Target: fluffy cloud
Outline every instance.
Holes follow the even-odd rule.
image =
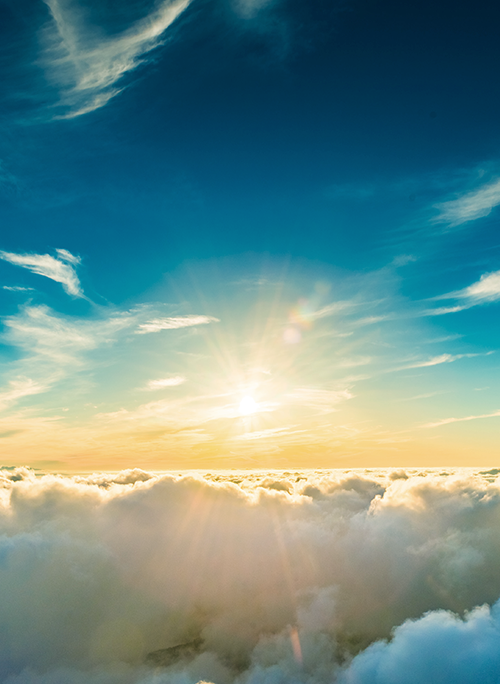
[[[499,471],[471,472],[394,471],[366,472],[238,472],[201,476],[160,475],[139,470],[82,477],[36,477],[27,469],[6,469],[0,472],[0,604],[0,678],[8,684],[145,684],[213,682],[224,684],[254,684],[268,682],[367,684],[494,681],[500,662],[500,607],[492,606],[500,594]]]

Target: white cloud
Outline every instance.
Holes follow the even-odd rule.
[[[496,271],[491,273],[486,273],[481,276],[479,280],[466,288],[435,297],[434,300],[444,300],[448,299],[465,300],[463,303],[458,303],[451,306],[441,307],[434,309],[425,310],[422,315],[431,316],[442,315],[462,311],[478,305],[494,302],[500,300],[500,271]]]
[[[17,348],[22,354],[20,360],[11,366],[21,375],[42,378],[42,384],[52,384],[57,377],[62,378],[70,372],[77,372],[81,370],[87,353],[99,347],[111,344],[122,330],[130,327],[134,321],[132,316],[124,314],[111,316],[107,319],[85,320],[58,315],[46,306],[23,306],[18,314],[3,318],[5,329],[1,337],[2,342]]]
[[[455,417],[444,419],[438,421],[425,424],[420,427],[425,428],[433,428],[452,423],[481,419],[495,417],[500,417],[500,410],[498,410],[488,414],[465,416],[467,417],[455,418]]]
[[[80,262],[80,258],[75,256],[64,250],[56,250],[58,254],[59,258],[55,258],[47,254],[42,255],[38,254],[18,254],[0,251],[0,259],[4,260],[12,264],[25,268],[34,273],[48,278],[62,284],[64,290],[69,294],[76,297],[84,297],[78,277],[74,268]]]
[[[61,104],[65,111],[59,118],[74,118],[102,107],[123,89],[118,84],[124,76],[146,61],[146,55],[160,45],[165,31],[189,5],[190,0],[176,0],[160,2],[155,10],[118,35],[105,36],[97,29],[88,25],[78,4],[63,0],[44,0],[51,12],[54,30],[50,37],[50,44],[46,51],[45,62],[51,78],[61,89]]]
[[[0,391],[0,410],[4,409],[19,400],[25,397],[43,392],[48,388],[29,378],[18,378],[9,382],[9,388],[2,391]]]
[[[97,473],[87,477],[37,476],[26,468],[0,469],[0,632],[0,679],[7,684],[130,684],[218,682],[222,684],[332,684],[464,683],[494,682],[500,667],[500,603],[488,608],[500,594],[500,541],[497,522],[500,512],[500,470],[478,471],[299,471],[229,471],[208,475],[161,475],[136,469],[116,474]]]
[[[451,227],[455,227],[463,224],[489,215],[493,209],[500,204],[500,178],[480,188],[470,192],[456,199],[440,203],[435,205],[439,212],[438,216],[433,220],[438,223],[446,223]]]
[[[180,316],[160,318],[156,318],[138,326],[138,330],[134,331],[138,334],[145,334],[158,332],[162,330],[173,329],[177,329],[208,324],[214,322],[220,322],[218,318],[202,315],[188,315],[184,316]]]
[[[476,304],[494,301],[500,299],[500,270],[492,273],[484,274],[481,276],[480,280],[463,290],[456,292],[455,296],[459,298],[465,298]]]
[[[149,381],[146,386],[145,390],[159,390],[164,388],[169,387],[177,386],[184,383],[186,379],[181,376],[173,376],[175,377],[170,377],[159,379]]]
[[[486,604],[465,615],[463,619],[451,611],[434,611],[417,620],[409,620],[396,628],[390,641],[378,641],[357,656],[338,680],[338,684],[372,684],[380,682],[387,684],[438,682],[445,684],[460,682],[464,684],[475,684],[479,682],[494,681],[500,668],[500,602],[491,609]]]
[[[5,286],[4,284],[3,289],[5,290],[15,292],[24,292],[33,291],[34,288],[21,286]]]
[[[70,264],[77,265],[81,263],[81,257],[71,254],[68,250],[56,248],[56,252],[61,260],[65,261]]]
[[[304,430],[292,430],[291,428],[296,426],[289,426],[291,427],[271,428],[264,430],[257,430],[250,432],[246,432],[234,438],[238,441],[250,441],[262,439],[274,438],[282,436],[285,436],[307,432]]]
[[[446,353],[433,357],[427,360],[413,362],[397,368],[396,371],[419,368],[429,367],[446,363],[451,363],[464,358],[471,358],[483,355],[489,355],[494,352],[488,352],[485,354],[476,353],[458,354],[454,355]]]

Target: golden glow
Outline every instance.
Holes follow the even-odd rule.
[[[254,413],[257,409],[257,404],[252,397],[247,395],[243,397],[240,403],[239,407],[239,411],[241,415],[249,415]]]

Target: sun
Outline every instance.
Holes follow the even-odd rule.
[[[242,399],[239,405],[239,411],[241,415],[249,415],[253,413],[257,410],[257,404],[254,399],[250,396],[246,395]]]

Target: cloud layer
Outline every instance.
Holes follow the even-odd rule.
[[[245,684],[293,682],[354,684],[494,681],[500,660],[500,614],[495,602],[500,594],[499,472],[367,471],[239,472],[192,476],[159,475],[138,470],[81,477],[37,476],[23,468],[1,470],[0,613],[0,677],[10,684],[116,684],[190,683]]]

